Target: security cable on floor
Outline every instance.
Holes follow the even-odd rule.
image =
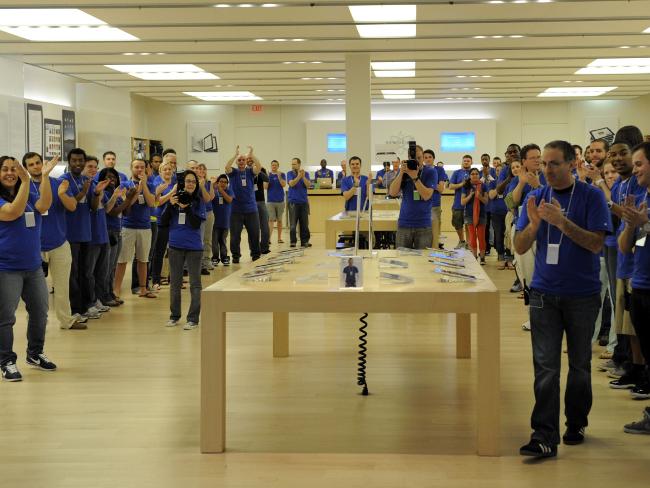
[[[365,396],[369,395],[366,379],[366,364],[367,342],[366,338],[368,334],[366,330],[368,324],[365,319],[368,317],[368,313],[364,313],[359,320],[363,324],[359,329],[360,334],[359,341],[359,359],[358,366],[357,383],[359,386],[363,386],[362,395]]]

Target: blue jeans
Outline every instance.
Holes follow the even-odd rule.
[[[270,234],[269,225],[269,216],[265,201],[258,201],[257,204],[258,210],[258,214],[260,229],[260,244],[261,252],[266,253],[269,251],[269,238]]]
[[[230,247],[231,253],[234,259],[239,259],[241,256],[240,244],[241,240],[241,234],[244,227],[247,231],[250,254],[253,259],[260,258],[260,235],[259,218],[257,212],[243,213],[234,212],[231,214],[230,241]]]
[[[90,300],[87,304],[88,307],[94,306],[97,300],[101,301],[104,304],[112,300],[111,291],[111,287],[109,287],[107,278],[108,274],[110,254],[110,246],[107,242],[106,244],[88,244],[88,264],[90,268],[89,294]]]
[[[28,347],[27,354],[32,357],[43,353],[48,310],[48,291],[42,268],[40,267],[33,271],[0,271],[0,365],[5,365],[9,362],[16,362],[17,356],[13,351],[13,326],[17,320],[15,314],[20,298],[24,301],[28,315],[27,332]]]
[[[577,429],[587,426],[592,402],[591,373],[591,341],[600,305],[600,294],[586,296],[563,296],[544,294],[532,288],[530,294],[530,310],[531,332],[535,378],[534,384],[535,404],[531,417],[532,439],[542,442],[556,445],[560,443],[559,427],[560,405],[560,376],[563,334],[567,334],[567,342],[569,366],[565,395],[565,404],[566,426]]]
[[[309,211],[310,213],[309,203],[289,203],[290,235],[290,244],[297,244],[297,233],[296,231],[299,224],[300,227],[300,241],[303,246],[309,243],[310,238],[309,221]]]
[[[111,298],[115,299],[116,297],[113,292],[114,285],[115,271],[122,244],[121,230],[109,229],[109,243],[110,247],[109,254],[109,270],[107,280],[109,293]]]
[[[498,256],[503,256],[505,252],[504,238],[505,234],[505,214],[499,214],[491,213],[491,224],[493,229],[494,237],[494,246],[497,250]]]

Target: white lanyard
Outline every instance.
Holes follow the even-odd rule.
[[[576,184],[575,179],[573,185],[571,192],[569,202],[567,207],[565,216],[568,218],[573,197],[575,189]],[[550,243],[550,228],[551,224],[547,223],[547,248]],[[550,188],[549,193],[549,204],[552,204],[552,198],[553,190],[554,189]],[[558,247],[561,245],[564,233],[561,233],[560,239],[557,245]]]
[[[629,188],[632,177],[629,177],[625,182],[621,182],[619,186],[618,205],[622,206],[625,201],[627,197],[629,192]],[[625,192],[623,192],[623,184],[625,184]]]
[[[33,181],[30,181],[30,184],[34,190],[34,191],[40,200],[40,192],[39,190]]]
[[[78,194],[80,191],[78,184],[75,179],[74,174],[73,176],[71,172],[70,174],[72,181],[74,184],[77,191]],[[82,178],[83,180],[83,175]]]

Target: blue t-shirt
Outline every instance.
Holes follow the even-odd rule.
[[[474,209],[474,200],[477,196],[475,194],[470,201],[465,205],[464,210],[465,219],[471,222],[473,221]],[[484,223],[486,220],[486,205],[479,201],[479,219]],[[475,186],[468,190],[464,186],[462,189],[462,196],[464,197],[468,195],[471,191],[475,191]],[[481,186],[481,193],[485,194],[487,190],[483,183]]]
[[[102,245],[108,243],[107,217],[106,215],[105,206],[109,199],[109,198],[105,191],[96,212],[91,210],[91,245]]]
[[[634,246],[634,267],[631,284],[633,289],[650,290],[650,238],[646,237],[646,241],[644,246]],[[650,194],[646,192],[646,194],[638,197],[636,203],[637,207],[645,200],[650,209]],[[637,235],[637,239],[641,236]]]
[[[205,205],[205,209],[206,213],[214,212],[213,211],[211,202],[205,203],[205,201],[204,200]],[[206,191],[209,193],[211,189],[212,185],[212,181],[206,180],[205,185]],[[203,198],[202,193],[201,194],[201,198]]]
[[[270,204],[271,202],[278,203],[283,203],[285,196],[284,189],[281,184],[279,175],[272,173],[268,173],[269,180],[267,194],[267,200]],[[285,173],[280,173],[282,179],[286,181],[286,177]]]
[[[23,214],[13,221],[0,221],[0,271],[34,271],[41,267],[41,242],[40,237],[42,220],[40,212],[36,210],[35,205],[39,198],[37,194],[30,191],[27,204]],[[33,211],[35,225],[28,228],[25,214]],[[0,197],[0,207],[10,203]]]
[[[149,206],[146,201],[143,190],[138,196],[134,202],[126,212],[123,217],[122,221],[123,227],[133,229],[151,229],[150,218],[154,208]],[[121,184],[125,188],[138,188],[139,182],[128,181],[128,182]],[[150,192],[155,195],[155,187],[153,182],[146,182]]]
[[[288,195],[288,199],[289,203],[300,204],[304,204],[308,203],[307,188],[304,183],[303,179],[300,179],[297,184],[293,187],[289,185]],[[294,180],[298,174],[292,170],[287,173],[287,180]],[[309,173],[305,171],[305,177],[309,180]]]
[[[491,183],[496,181],[496,175],[493,175],[493,168],[491,168],[486,178],[481,171],[480,175],[480,179],[483,184],[483,188],[486,194],[489,191]],[[491,213],[493,204],[492,200],[488,199],[488,202],[485,206],[485,211]]]
[[[169,201],[167,201],[161,205],[157,205],[153,211],[154,215],[159,219],[164,211],[169,205]],[[164,196],[171,192],[175,184],[176,183],[170,182],[167,186],[161,193],[159,196],[160,197]],[[162,179],[159,184],[154,184],[156,188],[164,183]]]
[[[366,207],[367,193],[367,185],[368,177],[364,175],[360,175],[361,199],[361,208],[363,211]],[[341,183],[341,192],[347,191],[353,188],[354,184],[354,177],[352,176],[344,177]],[[356,193],[353,197],[346,201],[345,202],[345,211],[357,211],[357,198]]]
[[[221,195],[217,189],[215,192],[215,199],[213,199],[212,204],[215,220],[214,227],[222,229],[230,229],[230,220],[232,209],[232,203],[228,203]],[[230,187],[227,187],[227,193],[232,197],[234,197],[234,193]]]
[[[42,215],[41,232],[41,251],[46,252],[58,248],[66,242],[66,222],[65,209],[58,195],[58,191],[60,184],[60,180],[49,177],[52,191],[52,203],[47,213]],[[31,191],[37,195],[37,199],[40,198],[40,184],[31,181]],[[66,191],[69,195],[70,190]]]
[[[385,188],[383,183],[383,179],[385,175],[386,171],[385,169],[380,169],[376,174],[375,178],[377,181],[377,187],[380,188]],[[378,181],[380,177],[382,178],[382,182],[380,184],[379,181]]]
[[[496,198],[490,200],[490,212],[496,215],[507,215],[507,207],[504,200],[504,195],[499,195],[497,194]],[[496,179],[489,183],[488,187],[488,191],[495,190],[498,184]]]
[[[434,167],[438,177],[438,183],[448,181],[449,179],[443,167]],[[441,199],[442,195],[436,188],[432,197],[432,207],[441,207]]]
[[[315,174],[315,178],[330,178],[333,182],[334,175],[333,171],[326,168],[324,169],[320,168],[322,169],[316,171]]]
[[[170,210],[172,211],[169,234],[169,247],[174,248],[195,251],[203,251],[203,242],[200,228],[193,228],[187,215],[191,212],[198,216],[203,222],[206,218],[206,211],[204,202],[200,199],[197,203],[196,200],[191,206],[181,211],[177,206],[172,206]],[[185,223],[179,224],[179,215],[186,212]]]
[[[626,180],[624,182],[619,176],[611,188],[611,201],[620,206],[623,206],[628,195],[635,195],[635,198],[646,193],[646,189],[639,185],[636,176],[633,175]],[[616,235],[608,235],[605,241],[605,245],[609,247],[617,247],[617,236],[622,232],[622,228]],[[617,228],[620,223],[620,219],[616,216],[612,215],[613,222]]]
[[[575,243],[556,228],[542,221],[537,233],[537,245],[535,259],[535,267],[531,287],[547,294],[563,296],[587,296],[600,293],[601,285],[599,275],[600,267],[599,254],[595,254]],[[538,188],[529,194],[528,199],[534,197],[538,205],[543,198],[548,203],[552,195],[560,204],[567,217],[578,226],[589,231],[597,231],[612,232],[610,213],[602,191],[576,179],[574,192],[569,209],[572,187],[559,192],[547,186]],[[548,242],[555,244],[561,243],[559,250],[559,260],[557,265],[546,264]],[[521,214],[517,222],[516,231],[522,231],[528,224],[527,205],[523,205]]]
[[[402,181],[402,202],[400,208],[398,223],[398,227],[407,228],[430,228],[432,224],[431,216],[432,202],[433,197],[428,200],[423,200],[417,191],[413,180],[405,175]],[[438,183],[438,174],[432,167],[424,166],[420,174],[420,179],[422,184],[429,188],[435,189]]]
[[[257,212],[257,205],[255,195],[256,186],[254,182],[254,176],[252,168],[248,167],[242,172],[237,168],[233,167],[229,176],[231,189],[234,193],[234,199],[232,203],[232,212],[239,213],[250,213]]]
[[[455,171],[454,172],[449,180],[450,184],[457,184],[462,182],[469,178],[470,170],[466,170],[461,168]],[[453,210],[462,210],[463,206],[461,203],[462,187],[455,190],[454,201],[452,207]]]
[[[95,183],[91,183],[87,193],[78,203],[74,212],[66,211],[66,235],[68,242],[73,243],[90,242],[92,237],[91,230],[90,199],[94,194]],[[82,175],[77,178],[69,172],[63,174],[60,179],[65,179],[69,181],[69,192],[74,198],[80,192],[85,182],[88,178]]]

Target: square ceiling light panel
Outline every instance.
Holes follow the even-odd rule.
[[[144,80],[201,80],[220,79],[219,77],[211,73],[206,72],[201,68],[191,64],[153,64],[135,65],[126,64],[124,65],[105,65],[106,67],[129,75]]]
[[[578,70],[575,74],[586,75],[601,75],[616,74],[620,75],[629,74],[650,74],[650,58],[601,58],[593,61],[586,67]]]
[[[371,66],[375,77],[415,77],[416,75],[415,68],[417,64],[413,61],[408,61],[406,62],[371,62]]]
[[[78,9],[0,9],[0,30],[15,36],[34,41],[69,42],[130,41],[138,41],[138,38],[122,30],[108,25],[103,21]]]
[[[399,38],[416,37],[416,24],[410,23],[415,21],[417,17],[417,9],[416,5],[371,5],[367,6],[349,6],[350,12],[355,22],[360,37],[365,38]]]
[[[384,99],[415,99],[415,89],[397,89],[395,90],[387,89],[385,90],[381,90]]]
[[[235,101],[258,100],[263,99],[249,91],[222,91],[220,92],[214,91],[212,92],[183,92],[184,94],[198,98],[205,101]]]
[[[616,89],[617,87],[568,87],[554,87],[546,89],[546,90],[538,95],[538,97],[593,97],[602,95]]]

